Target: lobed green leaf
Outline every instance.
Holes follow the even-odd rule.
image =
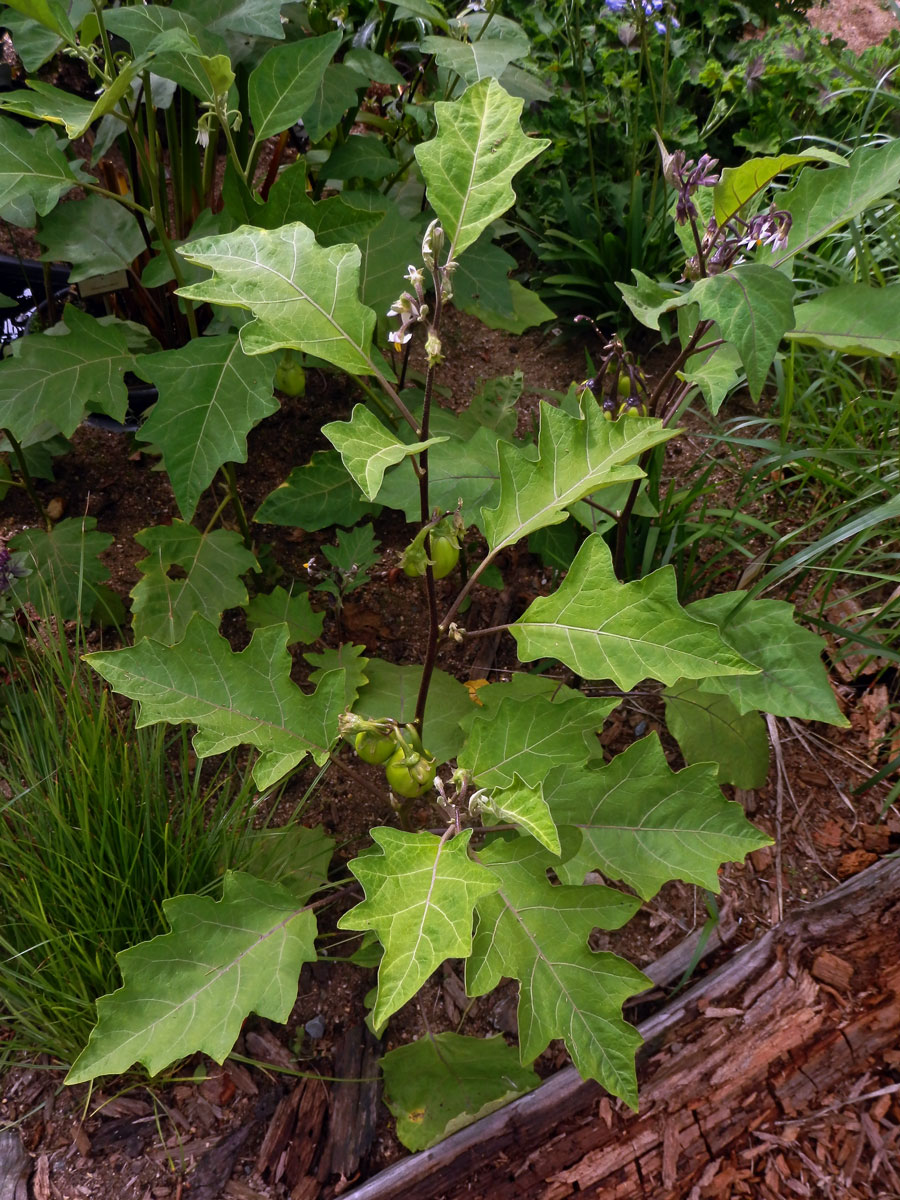
[[[721,274],[698,280],[689,294],[691,301],[698,303],[702,317],[717,322],[722,336],[737,349],[746,373],[751,396],[755,401],[759,399],[769,369],[782,338],[795,324],[793,305],[794,284],[789,277],[769,266],[757,263],[745,263]]]
[[[133,633],[136,641],[146,637],[170,646],[183,639],[192,616],[197,613],[216,626],[226,609],[243,605],[247,600],[247,590],[241,579],[242,574],[258,568],[255,556],[245,548],[237,532],[221,529],[204,532],[176,519],[171,525],[152,527],[135,534],[135,540],[150,553],[136,565],[143,575],[130,594],[132,598]],[[181,574],[173,577],[172,568],[177,568]]]
[[[66,1084],[86,1082],[102,1075],[122,1074],[138,1061],[153,1075],[184,1056],[201,1050],[221,1064],[231,1051],[249,1012],[280,1022],[286,1021],[296,1000],[298,974],[304,963],[315,961],[316,919],[288,891],[241,873],[230,872],[225,875],[222,900],[201,896],[182,896],[162,902],[171,931],[120,953],[117,957],[124,981],[122,989],[97,1001],[98,1021],[87,1046],[66,1076]]]
[[[9,540],[9,549],[22,557],[22,563],[32,574],[11,581],[10,594],[16,608],[30,602],[43,616],[88,622],[97,606],[105,602],[106,590],[103,583],[109,578],[109,571],[98,557],[114,542],[111,534],[97,531],[95,517],[62,519],[49,531],[38,528],[23,530]]]
[[[900,285],[895,284],[884,287],[873,287],[852,282],[829,289],[812,299],[794,307],[795,327],[786,334],[789,340],[851,355],[883,356],[900,357]]]
[[[257,594],[245,605],[248,626],[252,629],[283,623],[288,627],[288,646],[297,644],[309,645],[322,635],[325,613],[312,610],[308,591],[293,592],[278,586],[270,592]]]
[[[900,139],[895,138],[880,145],[862,147],[851,154],[845,166],[833,166],[823,170],[805,170],[791,189],[779,197],[779,206],[792,214],[793,222],[785,250],[771,252],[772,265],[779,266],[861,213],[881,199],[894,193],[900,183]]]
[[[223,752],[239,744],[253,745],[261,752],[252,774],[261,790],[277,782],[309,755],[321,766],[328,757],[344,702],[344,680],[342,671],[329,672],[311,695],[306,695],[290,680],[291,658],[286,652],[287,628],[283,625],[256,629],[247,648],[236,654],[208,621],[196,614],[190,621],[183,641],[170,648],[146,639],[133,647],[87,655],[86,660],[117,691],[140,703],[140,725],[164,721],[174,724],[190,722],[199,726],[193,742],[199,758]]]
[[[772,156],[749,159],[735,168],[725,168],[713,192],[715,204],[715,219],[720,227],[733,218],[747,202],[759,193],[778,175],[795,166],[807,165],[822,161],[841,166],[846,166],[846,160],[836,153],[826,149],[812,148],[797,154],[788,153]]]
[[[241,346],[246,354],[255,355],[289,347],[317,356],[352,374],[386,373],[386,362],[378,369],[369,354],[376,314],[358,301],[360,250],[353,245],[318,246],[311,230],[300,222],[273,230],[242,226],[232,233],[204,238],[179,247],[179,251],[189,262],[212,269],[214,278],[180,289],[180,295],[196,300],[251,310],[255,317],[240,329]]]
[[[369,501],[375,500],[380,490],[385,471],[403,460],[447,439],[443,437],[433,437],[423,441],[408,443],[400,442],[362,403],[353,407],[350,420],[330,422],[322,426],[322,432],[340,454],[345,467]]]
[[[528,785],[537,786],[555,765],[586,762],[596,744],[596,736],[608,714],[620,703],[618,698],[592,699],[566,689],[558,696],[552,694],[521,696],[511,684],[495,684],[480,690],[478,698],[483,704],[466,722],[467,737],[458,755],[458,765],[472,772],[478,787],[494,788],[511,786],[516,774]],[[510,694],[502,695],[505,688]]]
[[[439,218],[451,244],[451,255],[458,258],[468,246],[475,242],[484,229],[514,203],[515,197],[511,184],[512,177],[533,158],[550,144],[547,140],[528,139],[522,132],[518,121],[524,101],[509,96],[494,78],[485,78],[474,84],[455,102],[435,102],[434,108],[439,132],[435,138],[416,147],[415,154],[425,180],[430,204]]]
[[[769,766],[769,745],[765,722],[757,711],[740,714],[726,695],[704,693],[698,684],[682,682],[663,690],[667,727],[678,743],[687,765],[713,762],[717,767],[717,781],[746,789],[760,788],[765,784]]]
[[[648,676],[673,685],[679,678],[755,674],[759,670],[730,647],[713,624],[699,620],[678,603],[674,568],[664,566],[643,579],[623,584],[616,579],[609,549],[600,535],[591,535],[584,541],[563,583],[551,596],[537,598],[510,628],[523,662],[551,655],[588,679],[611,679],[626,691]]]
[[[284,483],[270,493],[255,514],[254,521],[277,525],[297,526],[312,533],[335,524],[348,527],[365,517],[376,514],[380,507],[366,502],[335,451],[316,451],[308,463],[293,470]]]
[[[182,348],[138,357],[136,372],[156,386],[160,395],[149,417],[137,434],[139,440],[159,447],[182,516],[190,521],[202,494],[225,463],[247,461],[247,436],[250,430],[280,407],[272,392],[275,363],[271,358],[243,354],[237,335],[194,338]]]
[[[540,1079],[531,1069],[520,1065],[517,1052],[499,1036],[491,1038],[467,1037],[450,1031],[424,1037],[391,1050],[381,1058],[381,1067],[385,1082],[385,1102],[397,1121],[397,1137],[413,1153],[425,1149],[538,1086]]]
[[[542,402],[536,460],[532,448],[503,443],[499,445],[500,500],[496,509],[482,509],[483,527],[492,553],[537,530],[566,520],[568,506],[612,484],[641,478],[644,473],[635,460],[647,449],[671,438],[678,431],[664,428],[659,421],[645,419],[606,421],[597,403],[586,393],[581,405],[581,415],[578,419],[551,405]]]
[[[434,970],[447,958],[466,958],[471,951],[473,911],[478,900],[497,888],[497,879],[467,856],[471,829],[447,840],[428,833],[410,833],[386,827],[372,830],[372,836],[382,853],[367,854],[348,863],[350,870],[364,887],[366,898],[338,920],[339,929],[374,930],[384,948],[372,1017],[376,1033],[383,1029],[389,1016],[414,996]]]
[[[554,886],[547,877],[547,868],[559,869],[559,860],[529,837],[493,838],[476,856],[496,879],[497,892],[479,900],[472,952],[466,967],[466,988],[469,995],[480,996],[493,989],[503,976],[519,979],[518,1030],[522,1063],[531,1062],[556,1037],[562,1038],[582,1078],[592,1078],[636,1108],[637,1099],[634,1057],[641,1036],[620,1017],[624,1000],[649,986],[645,976],[621,957],[592,951],[587,941],[594,928],[615,929],[626,923],[639,907],[638,899],[602,886],[580,887]]]
[[[757,672],[739,679],[709,678],[701,682],[700,691],[728,696],[741,715],[757,710],[779,716],[822,721],[839,726],[850,724],[839,709],[822,660],[824,645],[820,637],[796,623],[793,605],[782,601],[763,599],[745,601],[746,591],[717,594],[689,604],[686,611],[699,618],[714,623],[730,646],[759,668]]]
[[[771,840],[748,822],[740,805],[725,800],[718,786],[716,764],[707,762],[674,773],[669,767],[655,733],[630,746],[607,765],[596,769],[557,768],[545,783],[544,794],[558,826],[574,826],[583,835],[580,848],[554,868],[561,879],[570,884],[582,883],[589,870],[599,870],[612,879],[622,880],[646,900],[652,898],[665,883],[676,878],[718,892],[718,869],[724,861],[740,861],[748,854]]]
[[[269,49],[249,77],[248,91],[250,112],[256,141],[260,142],[271,135],[287,129],[303,117],[314,100],[326,70],[342,40],[342,33],[337,30],[323,36],[305,38]]]

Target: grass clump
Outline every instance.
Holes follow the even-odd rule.
[[[0,699],[0,1010],[0,1068],[17,1052],[45,1053],[68,1064],[83,1047],[94,1022],[94,1000],[121,985],[115,957],[119,951],[167,930],[161,902],[170,896],[215,891],[225,868],[243,866],[250,852],[252,826],[259,799],[248,777],[228,755],[214,769],[196,767],[186,732],[158,726],[139,728],[132,707],[122,709],[60,634],[46,632],[42,641],[6,663]]]

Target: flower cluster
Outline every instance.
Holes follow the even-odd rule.
[[[652,23],[655,31],[664,36],[668,29],[679,29],[679,23],[674,16],[669,15],[665,23],[660,17],[664,8],[665,0],[605,0],[605,6],[607,10],[618,15],[631,11],[638,15],[642,13]]]
[[[768,210],[751,218],[747,224],[742,239],[742,244],[751,250],[759,246],[769,246],[774,250],[783,250],[786,246],[792,223],[792,215],[784,210],[778,210],[773,203]]]
[[[769,208],[745,221],[736,215],[724,225],[719,227],[714,217],[710,220],[702,239],[700,248],[704,257],[705,274],[716,275],[744,261],[742,251],[755,250],[761,246],[768,246],[775,250],[785,249],[792,223],[791,214],[784,210],[778,210],[773,203]],[[700,259],[695,257],[688,260],[685,270],[685,277],[691,279],[700,278],[704,272],[701,268]]]
[[[388,312],[388,317],[400,319],[400,329],[389,331],[388,338],[390,343],[398,353],[402,346],[411,340],[412,334],[412,327],[420,321],[428,320],[429,308],[425,301],[425,294],[424,290],[425,278],[422,270],[411,264],[404,278],[412,285],[414,293],[404,291]]]
[[[606,342],[602,331],[588,315],[580,314],[573,319],[578,323],[585,322],[589,323],[598,337],[605,341],[601,353],[599,370],[596,375],[583,381],[579,389],[579,400],[587,391],[595,396],[599,394],[603,396],[600,406],[604,419],[614,421],[621,417],[644,417],[648,415],[651,399],[646,377],[642,369],[636,364],[633,353],[627,349],[617,334]]]
[[[698,217],[698,211],[691,198],[700,187],[714,186],[719,180],[719,175],[712,171],[719,161],[704,153],[695,165],[693,160],[686,160],[684,151],[680,149],[671,154],[667,152],[658,138],[661,149],[663,164],[663,174],[667,183],[677,191],[676,212],[676,220],[681,226]]]
[[[21,566],[14,562],[10,553],[4,545],[0,545],[0,596],[11,588],[13,580],[25,577],[30,573],[28,569]]]
[[[397,352],[411,339],[413,326],[420,322],[429,323],[430,307],[425,302],[425,287],[426,275],[423,269],[410,265],[405,277],[412,286],[412,291],[404,291],[388,312],[388,317],[400,319],[400,327],[387,335],[390,343]],[[427,227],[422,244],[422,254],[425,267],[430,273],[437,296],[435,313],[438,325],[441,304],[452,298],[452,276],[457,266],[456,262],[449,259],[442,266],[439,261],[446,237],[437,218]],[[436,327],[429,324],[425,347],[426,358],[429,366],[434,366],[442,361],[441,344]]]

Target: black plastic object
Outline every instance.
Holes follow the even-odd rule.
[[[0,309],[0,349],[27,333],[36,314],[45,309],[43,263],[0,255],[0,292],[18,301],[15,309]],[[124,422],[118,422],[104,414],[88,414],[84,424],[111,432],[122,433],[134,432],[139,428],[145,413],[158,399],[157,389],[133,376],[125,376],[128,389],[128,406]],[[65,298],[69,271],[66,267],[50,266],[50,281],[56,298],[62,302]]]

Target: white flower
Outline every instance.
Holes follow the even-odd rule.
[[[389,317],[399,317],[404,318],[413,314],[413,298],[407,293],[403,293],[394,303],[386,315]]]
[[[389,332],[388,338],[395,351],[399,352],[402,346],[410,341],[412,336],[411,332],[399,330]]]

